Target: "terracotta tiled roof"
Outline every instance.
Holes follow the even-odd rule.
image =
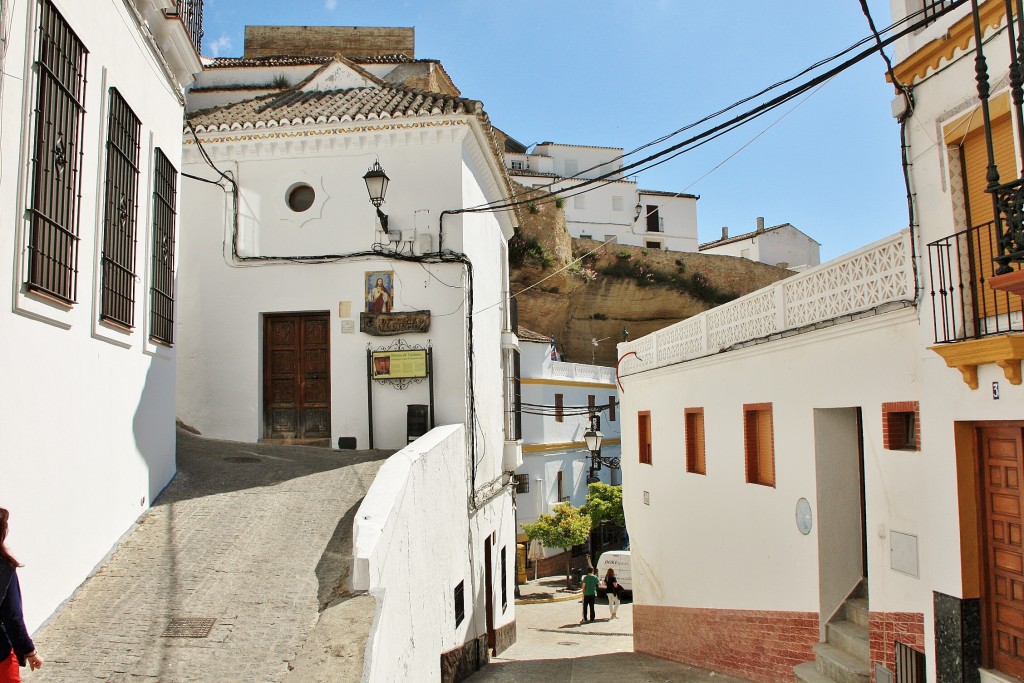
[[[294,66],[323,64],[331,61],[333,57],[303,56],[271,56],[269,57],[247,58],[215,58],[204,66],[209,69],[224,68]]]
[[[517,331],[517,336],[520,341],[533,342],[551,342],[552,338],[529,330],[520,326]]]
[[[684,193],[677,193],[662,191],[639,189],[639,193],[643,195],[659,196],[664,197],[675,197],[699,199],[699,195]]]
[[[561,177],[554,173],[536,171],[528,169],[510,169],[508,171],[510,175],[515,176],[545,177],[550,178],[556,178]]]
[[[367,64],[375,63],[382,64],[389,64],[410,63],[420,61],[437,61],[435,60],[416,60],[404,54],[397,53],[377,56],[355,56],[350,58],[353,62]]]
[[[816,243],[818,242],[787,222],[779,225],[768,227],[761,231],[753,231],[698,245],[699,251],[714,247],[741,241],[755,237],[760,234],[771,232],[782,228],[789,227],[804,235]]]
[[[207,131],[353,121],[425,116],[440,116],[458,114],[483,114],[483,106],[479,101],[396,87],[383,86],[326,91],[312,91],[290,90],[196,112],[190,118],[197,131]]]

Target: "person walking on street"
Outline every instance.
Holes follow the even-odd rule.
[[[598,578],[593,567],[589,567],[587,575],[583,579],[583,618],[580,623],[593,622],[595,619],[595,605],[597,593]],[[588,608],[589,604],[589,619],[587,618]]]
[[[20,586],[15,568],[20,566],[6,548],[5,541],[7,535],[9,511],[0,507],[0,656],[4,657],[0,662],[0,683],[17,683],[21,681],[19,666],[24,666],[27,662],[33,670],[39,669],[43,664],[27,631],[24,622]]]
[[[610,611],[610,618],[613,619],[617,618],[617,611],[620,605],[620,599],[621,587],[618,583],[613,568],[609,567],[604,580]]]

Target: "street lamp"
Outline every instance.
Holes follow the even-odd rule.
[[[638,220],[643,210],[642,204],[638,201],[635,207],[634,223]]]
[[[606,465],[610,468],[615,469],[619,469],[620,465],[620,458],[605,458],[600,455],[604,435],[599,431],[600,421],[599,415],[591,414],[590,418],[591,422],[589,429],[584,433],[583,437],[587,448],[591,454],[591,463],[587,480],[587,484],[596,483],[600,481],[596,473],[601,469],[602,465]]]
[[[371,204],[376,208],[377,215],[380,220],[382,229],[386,232],[388,231],[388,217],[380,208],[383,203],[389,181],[388,177],[379,163],[379,160],[374,163],[363,177],[370,199]]]

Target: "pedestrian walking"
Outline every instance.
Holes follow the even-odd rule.
[[[620,605],[620,597],[622,589],[616,578],[613,568],[609,567],[604,580],[610,611],[610,618],[613,619],[617,618],[617,611]]]
[[[43,664],[27,631],[24,623],[21,594],[16,568],[20,566],[7,549],[5,543],[8,530],[9,511],[0,507],[0,653],[9,653],[0,663],[0,683],[19,683],[21,680],[19,667],[29,664],[32,670],[39,669]]]
[[[583,579],[583,617],[580,623],[593,622],[595,619],[595,605],[599,580],[593,567],[589,567],[587,575]],[[588,610],[589,605],[589,619],[587,618]]]

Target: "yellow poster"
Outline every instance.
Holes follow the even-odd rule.
[[[427,376],[427,352],[424,348],[415,350],[391,351],[372,351],[372,375],[374,379],[422,378]]]

